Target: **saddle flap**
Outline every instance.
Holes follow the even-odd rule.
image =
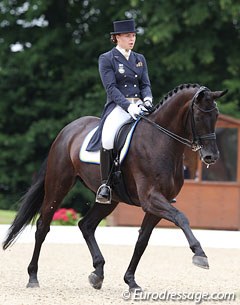
[[[114,156],[116,152],[117,153],[120,154],[120,163],[122,163],[126,156],[128,152],[133,134],[136,126],[139,121],[139,120],[136,121],[129,121],[125,124],[120,127],[115,137],[114,144]],[[82,162],[98,164],[100,164],[100,151],[87,151],[87,148],[88,144],[98,127],[96,127],[88,133],[83,142],[82,146],[80,150],[79,157]]]
[[[115,136],[114,143],[114,155],[115,155],[119,154],[124,145],[126,141],[126,139],[128,135],[136,121],[135,121],[132,119],[130,119],[121,126],[119,128]]]

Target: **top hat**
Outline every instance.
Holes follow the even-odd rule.
[[[129,20],[115,21],[113,22],[114,30],[114,32],[110,32],[111,35],[117,34],[128,33],[135,33],[138,31],[135,28],[135,24],[133,19],[127,19]]]

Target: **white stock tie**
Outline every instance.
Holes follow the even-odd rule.
[[[128,50],[125,50],[124,55],[127,60],[129,59],[130,53]]]

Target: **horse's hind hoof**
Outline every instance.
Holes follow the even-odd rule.
[[[100,277],[93,272],[89,275],[89,277],[88,278],[90,283],[93,288],[97,289],[101,289],[103,281],[103,279],[104,278]]]
[[[27,286],[25,287],[28,288],[39,288],[40,286],[38,282],[28,282]]]
[[[205,257],[194,255],[192,260],[193,264],[197,266],[205,269],[209,269],[209,266],[207,257]]]

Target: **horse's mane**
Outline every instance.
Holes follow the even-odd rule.
[[[201,86],[198,84],[182,84],[176,87],[172,90],[167,93],[159,102],[155,107],[156,108],[158,108],[163,104],[171,97],[173,96],[180,91],[184,89],[194,88],[198,88]]]

